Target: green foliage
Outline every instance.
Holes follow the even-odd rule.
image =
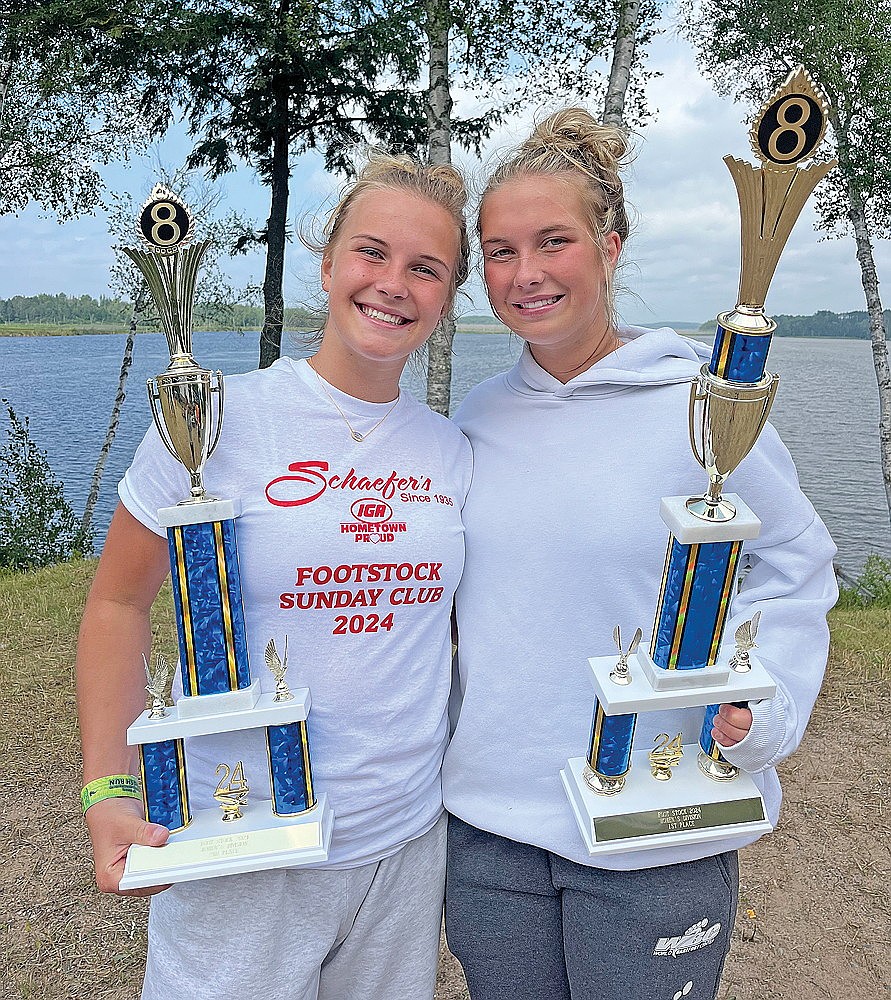
[[[871,554],[867,558],[864,568],[857,578],[851,578],[840,574],[840,594],[838,608],[867,607],[891,609],[891,561],[876,554]]]
[[[60,293],[56,295],[17,296],[7,299],[0,299],[0,324],[36,324],[116,326],[124,330],[132,311],[132,304],[116,298],[102,296],[97,299],[87,295],[71,296]],[[228,302],[220,306],[215,303],[213,314],[197,302],[194,314],[196,328],[222,329],[221,322],[228,330],[259,329],[263,323],[264,313],[261,307]],[[318,322],[318,317],[309,310],[301,308],[286,308],[284,325],[290,329],[313,328]],[[150,329],[158,328],[150,322],[143,325]]]
[[[21,324],[74,324],[83,325],[106,324],[121,324],[126,321],[130,307],[120,300],[104,296],[97,299],[87,295],[69,297],[62,292],[56,295],[44,294],[32,296],[18,295],[8,299],[0,299],[0,323]]]
[[[732,93],[748,98],[757,106],[797,64],[802,64],[828,95],[833,140],[840,166],[818,186],[816,198],[822,228],[837,235],[849,231],[849,200],[861,201],[873,237],[891,235],[891,61],[891,0],[811,0],[791,5],[787,0],[700,0],[686,17],[686,31],[698,50],[700,65],[722,93]]]
[[[92,538],[81,537],[79,523],[50,467],[46,452],[41,450],[31,438],[28,419],[20,419],[4,398],[2,402],[7,412],[6,440],[0,447],[0,570],[30,570],[66,560],[75,555],[89,554],[92,550]]]
[[[118,66],[137,65],[145,83],[144,100],[148,106],[164,109],[154,124],[159,135],[181,108],[195,144],[189,165],[205,167],[213,178],[230,171],[240,159],[255,168],[265,184],[272,180],[276,141],[286,140],[292,156],[310,149],[320,149],[330,170],[350,169],[351,147],[372,135],[400,149],[416,146],[424,132],[425,118],[421,97],[405,86],[420,76],[423,52],[388,5],[356,0],[144,0],[127,33],[119,38],[111,59]]]
[[[867,312],[862,310],[843,313],[837,313],[827,310],[821,310],[810,316],[782,315],[772,316],[777,324],[776,336],[799,337],[822,337],[842,339],[870,339],[869,319]],[[713,332],[715,328],[715,320],[708,320],[699,327],[700,331]],[[891,321],[891,310],[885,310],[886,327]]]
[[[21,211],[32,201],[65,219],[93,209],[101,195],[102,183],[96,164],[106,163],[144,145],[147,138],[137,79],[122,67],[94,73],[121,28],[110,3],[88,0],[73,5],[64,0],[0,0],[0,214]]]

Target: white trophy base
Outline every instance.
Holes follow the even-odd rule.
[[[750,776],[742,771],[730,781],[716,781],[703,774],[697,764],[699,745],[684,746],[684,755],[668,781],[659,781],[652,777],[647,750],[632,752],[632,766],[623,789],[617,794],[606,796],[591,791],[582,774],[588,763],[582,757],[570,759],[560,774],[571,807],[589,854],[602,855],[719,840],[732,836],[769,833],[773,828],[767,819],[762,797]]]
[[[205,500],[194,502],[186,500],[174,506],[158,509],[158,523],[165,528],[193,524],[208,523],[236,518],[241,514],[241,502],[238,498],[232,499],[209,498]]]
[[[275,702],[273,693],[259,694],[259,681],[254,681],[250,687],[241,692],[180,698],[174,706],[168,706],[166,717],[150,720],[148,710],[144,711],[127,730],[127,744],[132,745],[159,742],[167,740],[285,724],[306,720],[311,706],[309,688],[293,689],[293,700]],[[251,691],[256,696],[240,709],[228,699]]]
[[[741,673],[719,664],[690,670],[665,670],[654,664],[648,653],[639,650],[628,658],[629,684],[619,685],[609,677],[616,667],[616,655],[588,658],[595,691],[606,715],[684,708],[772,698],[776,691],[776,684],[758,659],[750,653],[751,670]]]
[[[689,497],[662,497],[660,507],[660,517],[680,544],[703,544],[720,542],[750,540],[759,537],[762,522],[757,517],[738,495],[728,493],[722,497],[735,507],[737,513],[729,520],[721,522],[704,520],[691,513],[686,506]]]
[[[181,696],[176,702],[176,713],[180,719],[192,717],[206,717],[254,708],[261,695],[259,680],[254,679],[248,687],[232,691],[196,696]]]
[[[169,842],[162,847],[130,846],[119,888],[130,889],[198,880],[254,871],[295,866],[327,861],[334,820],[333,809],[328,805],[326,794],[321,794],[315,807],[306,813],[291,817],[274,817],[270,800],[253,799],[246,805],[243,818],[224,824],[220,808],[197,810],[188,828],[171,835]]]

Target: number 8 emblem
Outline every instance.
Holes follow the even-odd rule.
[[[182,237],[180,228],[176,223],[176,206],[169,202],[157,202],[151,206],[150,213],[151,218],[155,223],[151,229],[151,241],[158,246],[168,246],[176,244]],[[170,235],[165,238],[163,234],[164,229],[168,231]]]
[[[784,95],[773,102],[765,109],[754,133],[756,151],[761,159],[779,166],[790,167],[811,155],[823,137],[826,121],[823,111],[818,103],[807,94],[795,93]]]
[[[138,228],[141,235],[148,244],[161,250],[172,250],[189,238],[190,234],[191,218],[185,206],[167,198],[158,198],[147,203],[141,211],[138,223]]]

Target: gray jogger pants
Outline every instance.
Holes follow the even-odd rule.
[[[633,871],[611,871],[577,864],[542,849],[502,838],[450,817],[446,901],[446,929],[449,946],[464,968],[472,1000],[712,1000],[716,996],[733,926],[738,892],[737,855],[730,852],[676,865]]]

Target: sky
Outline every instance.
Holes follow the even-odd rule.
[[[651,44],[648,66],[662,74],[648,85],[648,104],[655,112],[638,137],[636,156],[625,176],[626,195],[636,222],[624,250],[618,304],[621,317],[629,323],[705,322],[736,304],[739,274],[739,213],[734,185],[722,157],[728,153],[755,163],[747,138],[752,109],[716,95],[696,67],[693,50],[670,29]],[[113,255],[103,212],[61,224],[32,206],[18,216],[0,217],[0,244],[5,248],[0,272],[0,298],[43,293],[109,295],[108,272]],[[828,239],[814,229],[815,214],[809,203],[788,242],[765,305],[769,314],[811,314],[823,308],[840,312],[865,309],[853,238]],[[306,225],[333,205],[342,180],[325,173],[320,156],[310,153],[294,161],[289,218],[294,230]],[[145,156],[101,169],[109,190],[130,192],[141,201],[155,182],[157,161],[175,166],[189,149],[181,129]],[[479,159],[459,152],[455,159],[477,189],[496,155],[526,138],[532,124],[557,106],[543,104],[532,107],[492,135]],[[222,179],[222,206],[240,211],[260,225],[268,214],[268,192],[246,166]],[[295,241],[290,246],[285,279],[286,304],[295,305],[313,301],[318,273],[315,259]],[[263,263],[260,255],[232,259],[226,269],[236,287],[262,281]],[[477,273],[466,286],[471,300],[460,307],[462,314],[491,312]],[[891,240],[876,241],[875,254],[879,275],[891,272]],[[459,94],[456,101],[458,113],[469,111],[471,97]]]

